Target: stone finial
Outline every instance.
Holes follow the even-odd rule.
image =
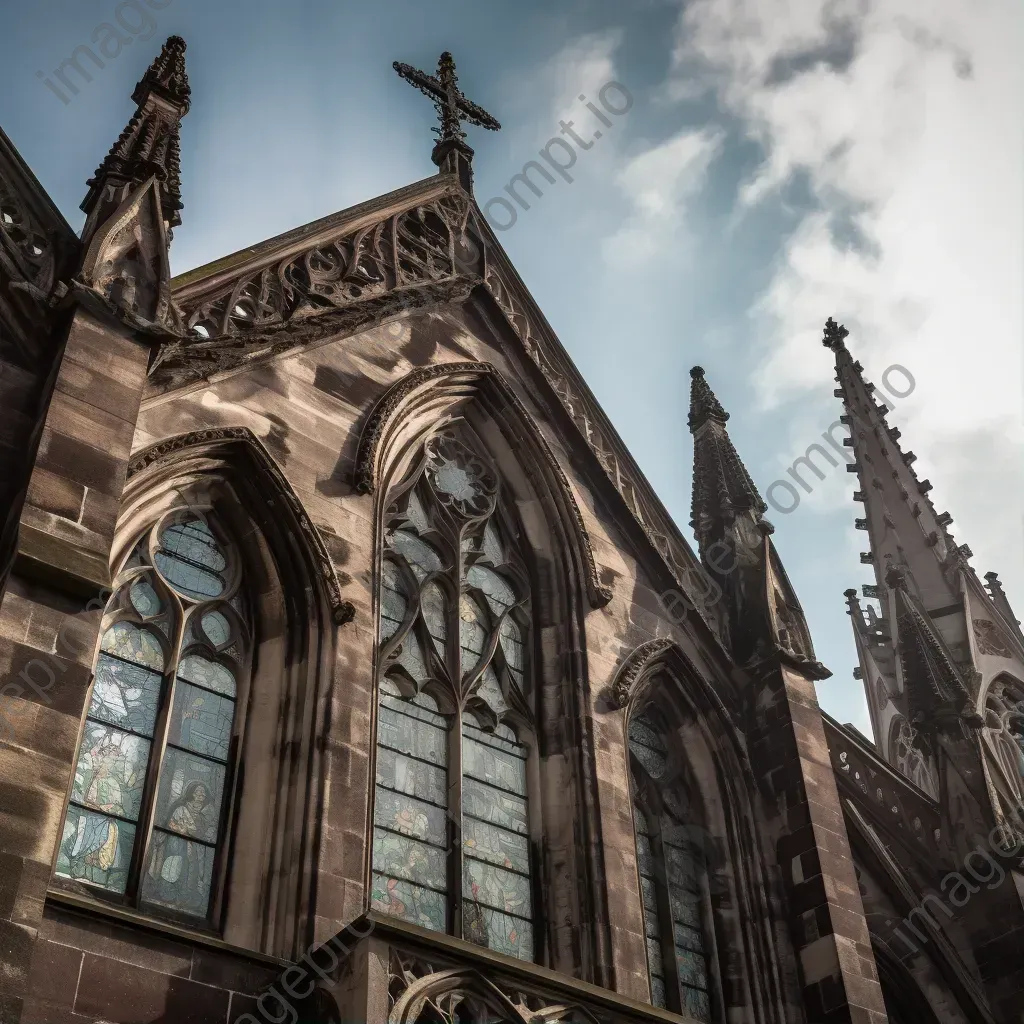
[[[844,346],[844,339],[848,336],[849,332],[844,326],[836,323],[833,318],[829,317],[825,325],[823,339],[823,345],[833,351],[837,351]]]
[[[692,432],[709,419],[714,419],[723,424],[728,421],[729,415],[724,409],[705,379],[703,367],[695,366],[690,371],[691,381],[691,398],[688,422]]]

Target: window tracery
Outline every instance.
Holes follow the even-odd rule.
[[[238,689],[249,662],[251,632],[240,587],[239,559],[208,512],[180,509],[165,516],[140,539],[118,575],[105,612],[84,728],[56,863],[56,875],[91,885],[108,898],[200,919],[208,918],[219,856],[223,851]]]
[[[920,789],[934,799],[938,799],[938,791],[928,758],[918,745],[916,729],[903,717],[899,715],[893,722],[891,747],[896,768]]]
[[[1024,832],[1024,823],[1019,820],[1019,808],[1024,801],[1024,734],[1021,730],[1021,725],[1024,720],[1024,699],[1018,686],[1013,681],[998,679],[989,689],[985,703],[985,726],[983,730],[990,755],[995,762],[998,786],[1005,799],[1005,812],[1018,818],[1018,827]]]
[[[708,971],[706,867],[704,860],[703,832],[677,765],[669,753],[665,723],[656,708],[652,706],[632,716],[629,724],[629,748],[638,866],[644,915],[648,970],[652,1004],[704,1021],[712,1020]]]
[[[516,547],[517,529],[502,503],[497,473],[464,437],[449,427],[426,441],[419,462],[386,509],[380,591],[380,671],[371,906],[431,929],[449,932],[527,961],[534,958],[534,915],[527,784],[528,741],[532,732],[527,651],[531,620],[528,574]]]

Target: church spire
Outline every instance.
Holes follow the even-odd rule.
[[[171,299],[169,249],[172,228],[180,224],[180,123],[190,106],[190,92],[184,62],[185,42],[179,36],[170,36],[131,94],[138,109],[87,185],[89,189],[81,207],[87,216],[83,232],[84,255],[75,286],[82,301],[140,331],[161,336],[177,336],[181,330],[180,318]]]
[[[729,416],[706,381],[703,368],[696,366],[691,369],[691,399],[688,423],[694,438],[694,467],[691,524],[701,542],[716,521],[733,520],[738,512],[747,511],[758,521],[767,508],[731,440],[726,427]]]
[[[137,105],[136,112],[88,183],[89,190],[80,208],[88,215],[83,238],[87,238],[112,206],[116,207],[131,190],[155,175],[158,181],[158,191],[163,219],[170,230],[181,223],[180,160],[180,122],[190,107],[190,91],[185,68],[185,42],[180,36],[171,36],[135,88],[131,98]]]

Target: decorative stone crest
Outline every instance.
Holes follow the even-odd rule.
[[[1004,658],[1011,658],[1013,654],[1003,638],[999,629],[993,621],[985,619],[974,619],[972,624],[979,653],[983,655],[989,655]]]

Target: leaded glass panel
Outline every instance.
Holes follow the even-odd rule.
[[[699,847],[694,840],[696,830],[681,815],[691,807],[679,783],[665,778],[668,769],[667,746],[658,726],[648,717],[636,717],[630,722],[629,737],[636,772],[633,780],[634,812],[638,870],[644,910],[652,1004],[673,1009],[705,1022],[711,1018],[705,939],[701,917],[703,861]],[[654,800],[663,810],[649,813],[640,806],[640,800]],[[640,782],[645,774],[649,782]]]
[[[234,669],[188,649],[200,642],[219,649],[230,644],[237,664],[248,644],[241,597],[229,571],[228,553],[206,522],[192,513],[183,513],[139,540],[124,568],[105,615],[117,619],[103,632],[71,795],[57,859],[57,873],[123,894],[127,902],[155,904],[201,918],[208,915],[234,724],[237,679]],[[136,615],[153,620],[171,642],[186,619],[180,648],[166,647],[151,629],[124,618]],[[227,599],[239,617],[230,619],[210,598]],[[153,815],[152,835],[142,837],[135,823]],[[160,765],[150,754],[163,746],[164,754]],[[167,598],[166,583],[181,600]],[[149,850],[145,863],[141,863],[144,844]],[[155,787],[146,785],[156,772]]]
[[[138,820],[151,744],[149,740],[103,724],[87,721],[70,799],[80,804],[132,821]]]
[[[177,746],[224,761],[228,758],[235,709],[234,701],[181,681],[176,689],[167,741]]]
[[[97,658],[95,678],[88,711],[89,717],[118,726],[126,730],[146,736],[151,736],[159,707],[163,681],[161,673],[101,653]]]
[[[431,928],[448,929],[451,908],[461,917],[461,935],[505,954],[533,958],[531,859],[526,800],[526,751],[504,720],[511,711],[506,695],[509,683],[525,693],[526,596],[515,581],[526,577],[520,562],[512,563],[496,519],[498,480],[484,461],[448,430],[425,443],[426,461],[385,514],[380,633],[386,654],[381,669],[378,719],[372,907]],[[462,764],[447,770],[451,731],[462,729]],[[463,818],[448,821],[449,794],[459,793]],[[438,714],[436,701],[425,709],[424,685],[442,700],[446,714]],[[405,699],[396,684],[407,692],[414,682],[419,694]],[[409,566],[412,574],[399,572],[392,558]],[[449,892],[449,878],[460,879],[456,893]],[[513,607],[522,621],[514,622],[508,616]]]
[[[65,820],[56,865],[57,873],[78,880],[95,884],[118,893],[124,894],[136,831],[135,825],[71,805]]]
[[[226,769],[222,764],[169,746],[165,753],[161,773],[156,806],[156,821],[158,825],[211,843],[216,842]]]
[[[101,641],[101,650],[125,661],[143,665],[160,673],[164,667],[164,657],[159,642],[151,631],[127,622],[118,622],[106,630]]]

